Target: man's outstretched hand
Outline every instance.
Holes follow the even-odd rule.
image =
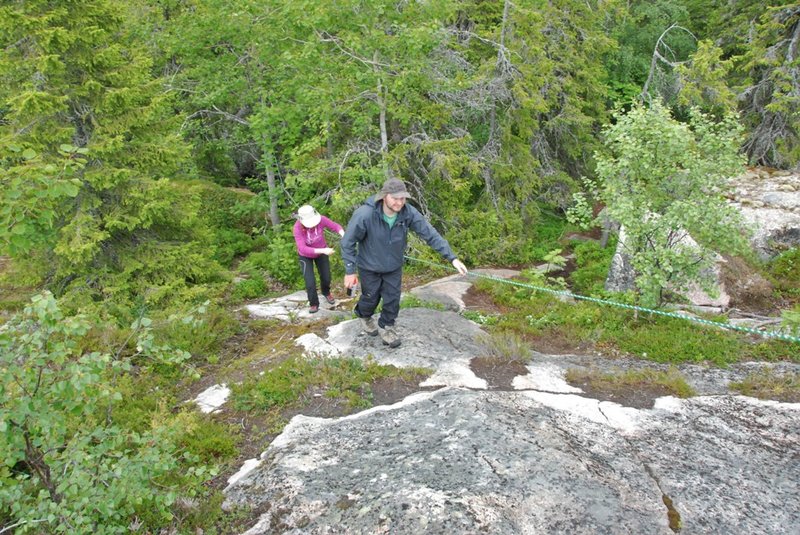
[[[452,261],[452,265],[456,268],[461,275],[467,275],[468,271],[466,267],[460,260],[456,258]]]

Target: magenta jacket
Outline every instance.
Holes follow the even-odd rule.
[[[310,228],[306,228],[297,220],[294,226],[293,233],[296,243],[298,255],[309,258],[316,258],[321,255],[314,253],[314,249],[324,248],[328,247],[324,234],[324,228],[336,233],[338,233],[343,230],[342,226],[322,215],[320,222],[317,226]]]

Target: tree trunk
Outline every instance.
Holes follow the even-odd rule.
[[[47,490],[52,501],[57,504],[61,502],[62,498],[60,494],[56,491],[56,485],[52,478],[50,468],[44,460],[44,456],[40,449],[33,444],[26,424],[23,429],[23,435],[25,442],[25,462],[31,470],[37,474],[42,484]]]
[[[495,70],[496,76],[503,77],[504,68],[504,64],[507,60],[505,56],[505,37],[509,10],[510,0],[505,0],[501,25],[500,39]],[[486,145],[489,149],[488,153],[494,154],[497,134],[497,119],[496,115],[497,99],[495,96],[492,101],[489,117],[490,125],[489,138]],[[499,212],[499,207],[497,195],[495,191],[493,178],[491,168],[485,167],[482,174],[484,179],[486,191],[493,205],[495,212]]]
[[[392,177],[392,173],[387,161],[388,147],[388,132],[386,122],[386,104],[384,96],[384,89],[377,65],[374,68],[378,74],[377,91],[376,101],[379,108],[379,124],[381,140],[380,150],[382,162],[387,180]],[[375,64],[379,63],[377,50],[373,55],[373,60]]]
[[[269,201],[269,221],[274,228],[280,224],[280,220],[278,212],[278,191],[276,183],[276,179],[274,166],[275,160],[273,153],[270,151],[265,151],[264,157],[265,159]]]

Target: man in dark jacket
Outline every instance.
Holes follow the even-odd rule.
[[[367,201],[355,211],[349,222],[341,243],[341,249],[346,271],[344,282],[346,288],[354,287],[360,277],[362,294],[354,310],[361,320],[364,330],[372,337],[380,333],[383,343],[392,347],[400,346],[400,339],[393,327],[399,311],[403,262],[409,230],[413,231],[430,246],[448,260],[462,274],[467,274],[467,269],[452,251],[448,243],[413,206],[407,205],[406,201],[410,196],[404,183],[398,179],[389,179],[384,184],[380,193]],[[382,298],[383,306],[377,325],[372,316]]]

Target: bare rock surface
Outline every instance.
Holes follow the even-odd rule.
[[[353,415],[330,419],[295,416],[259,459],[249,460],[225,490],[226,506],[247,505],[264,512],[246,534],[432,534],[649,533],[746,533],[791,534],[800,522],[800,405],[765,401],[730,394],[726,385],[763,365],[741,364],[722,371],[689,364],[680,368],[701,396],[685,400],[662,396],[646,409],[595,399],[565,381],[564,374],[570,368],[616,370],[647,366],[666,369],[666,365],[594,355],[549,355],[537,353],[509,390],[492,390],[470,367],[470,359],[483,355],[479,326],[453,312],[415,308],[402,310],[396,326],[404,343],[397,349],[385,348],[379,338],[361,333],[359,320],[348,320],[329,327],[326,336],[302,337],[298,342],[309,353],[376,359],[379,363],[430,368],[432,375],[424,384],[442,386],[439,390],[416,393],[393,405],[375,407]],[[798,371],[799,366],[783,362],[779,371]]]
[[[752,241],[755,249],[762,258],[769,258],[790,247],[800,247],[800,175],[784,172],[772,172],[766,169],[754,168],[733,180],[734,194],[732,202],[741,212],[754,231]]]
[[[410,293],[421,300],[441,304],[447,309],[458,312],[464,310],[465,306],[463,296],[475,280],[475,276],[463,276],[457,274],[442,278],[412,289]],[[481,276],[490,278],[505,279],[518,275],[520,271],[505,269],[477,269],[470,272]]]
[[[320,294],[320,306],[318,312],[310,313],[306,292],[302,290],[294,293],[249,304],[244,307],[251,316],[258,318],[272,318],[287,322],[299,320],[312,320],[330,317],[352,317],[352,311],[353,299],[337,299],[335,305],[329,305]]]

